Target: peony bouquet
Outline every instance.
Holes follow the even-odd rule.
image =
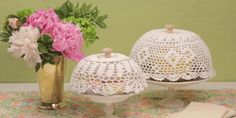
[[[70,59],[75,61],[79,61],[83,58],[83,54],[81,49],[85,43],[87,47],[99,38],[96,33],[96,27],[106,28],[104,21],[107,17],[107,15],[99,15],[99,11],[96,7],[92,7],[92,5],[84,3],[81,6],[78,2],[75,6],[69,1],[66,1],[61,7],[54,9],[52,8],[37,10],[26,9],[19,11],[15,14],[8,16],[2,32],[0,35],[2,37],[2,41],[10,43],[10,45],[7,51],[11,54],[17,58],[23,58],[27,62],[28,66],[36,68],[36,71],[46,63],[54,64],[54,57],[62,55]]]

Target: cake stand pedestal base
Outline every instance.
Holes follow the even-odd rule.
[[[114,115],[113,114],[114,109],[112,103],[106,103],[106,105],[103,110],[104,110],[106,114],[105,118],[120,118]]]
[[[164,99],[159,102],[159,105],[163,107],[175,107],[173,108],[178,107],[183,107],[184,106],[184,102],[178,99],[177,99],[175,95],[176,95],[176,92],[174,88],[169,87],[167,93],[167,98]]]
[[[159,102],[159,105],[163,107],[175,108],[179,108],[184,106],[184,102],[176,98],[176,89],[179,88],[190,86],[195,84],[199,84],[207,81],[211,79],[212,78],[207,78],[209,79],[198,80],[194,81],[178,82],[162,82],[151,80],[146,81],[151,84],[155,84],[165,87],[169,88],[168,89],[167,94],[167,98],[164,99]]]
[[[103,103],[107,106],[104,107],[104,112],[106,113],[105,118],[120,118],[114,115],[113,114],[114,109],[112,104],[115,103],[122,102],[126,100],[131,96],[134,94],[128,94],[126,95],[120,95],[106,96],[90,95],[83,95],[81,96],[88,97],[91,101],[99,103]]]

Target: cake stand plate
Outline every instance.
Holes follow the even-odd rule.
[[[171,108],[182,107],[184,106],[184,102],[176,98],[176,91],[174,91],[178,88],[190,86],[196,84],[202,83],[207,81],[211,79],[212,78],[208,78],[208,79],[199,80],[195,81],[179,82],[160,82],[152,80],[147,80],[148,83],[152,83],[157,84],[161,86],[169,88],[168,89],[167,94],[167,98],[164,99],[159,102],[159,105],[163,107],[169,107]]]
[[[107,106],[104,107],[104,112],[105,110],[106,116],[104,117],[109,118],[118,118],[118,117],[113,115],[114,108],[113,108],[112,104],[115,103],[122,102],[126,100],[134,94],[119,95],[107,96],[90,95],[83,94],[82,96],[89,98],[91,101],[99,103],[103,103]]]

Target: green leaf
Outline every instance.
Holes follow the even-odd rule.
[[[42,40],[46,43],[51,43],[52,41],[51,37],[48,35],[43,35],[42,39],[43,38]]]
[[[83,3],[81,8],[79,9],[83,11],[84,11],[86,7],[86,3]]]
[[[12,30],[8,24],[8,21],[6,21],[3,27],[4,32],[6,32],[10,34],[11,34],[13,30]]]
[[[85,7],[85,11],[87,11],[91,8],[92,4],[90,4]]]
[[[2,39],[1,40],[1,41],[6,42],[10,41],[9,40],[9,39],[4,38]]]
[[[18,16],[13,14],[9,14],[11,15],[8,15],[7,19],[12,18],[18,18]]]
[[[108,17],[107,13],[106,15],[104,15],[97,17],[97,21],[103,21],[108,18]]]
[[[42,36],[41,36],[37,42],[38,42],[38,48],[39,52],[44,53],[42,54],[47,54],[52,47],[52,40],[50,36],[48,35],[44,35]]]
[[[10,41],[9,40],[9,37],[12,35],[7,32],[2,32],[1,34],[0,32],[0,37],[2,37],[1,41],[6,42]]]
[[[68,2],[70,1],[66,1],[60,8],[60,12],[65,16],[63,17],[68,17],[70,10],[68,8]]]
[[[40,68],[40,63],[37,63],[35,67],[35,72],[37,72]]]
[[[95,42],[95,40],[99,39],[98,35],[97,37],[96,29],[97,27],[102,28],[106,28],[107,26],[104,21],[104,20],[108,18],[108,15],[99,15],[100,11],[98,10],[97,6],[93,7],[92,4],[86,4],[85,2],[80,4],[79,3],[78,1],[76,5],[73,5],[69,0],[65,2],[60,8],[56,9],[56,12],[60,18],[64,18],[62,19],[66,22],[72,23],[80,27],[85,41],[85,45],[87,46]],[[51,55],[50,51],[48,54],[50,53]]]
[[[21,57],[22,58],[26,55],[24,54],[22,54]]]
[[[23,23],[25,23],[27,19],[26,17],[22,18],[21,18],[20,22]]]
[[[51,59],[47,61],[49,62],[48,63],[52,64],[56,64],[55,63],[53,59]]]
[[[41,46],[44,44],[38,46],[38,48],[39,52],[44,53],[48,53],[48,50],[46,46]]]
[[[54,59],[52,59],[56,56],[58,56],[62,54],[59,52],[54,51],[52,47],[52,42],[53,44],[51,37],[48,35],[44,35],[40,37],[37,42],[38,44],[38,49],[40,53],[40,56],[42,60],[41,67],[42,67],[47,63],[54,64]]]
[[[55,11],[56,13],[59,17],[61,19],[65,18],[62,12],[61,11],[61,10],[56,9]]]
[[[98,11],[97,7],[94,8],[93,17],[96,18],[97,18],[99,13],[99,9]]]
[[[96,22],[97,25],[101,28],[106,28],[108,26],[103,22]]]
[[[43,44],[47,45],[52,43],[52,38],[48,35],[44,35],[40,37],[38,41],[39,43],[43,43]]]
[[[1,34],[0,32],[0,36],[4,38],[9,38],[11,35],[10,34],[6,32],[2,32]]]
[[[34,13],[34,10],[30,9],[25,9],[18,11],[16,14],[16,15],[21,22],[21,23],[25,23],[26,21],[26,17],[27,17],[33,13]]]
[[[67,8],[70,12],[73,11],[73,4],[68,0],[67,3]]]

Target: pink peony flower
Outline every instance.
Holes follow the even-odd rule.
[[[55,13],[54,9],[49,9],[45,10],[39,10],[34,13],[28,17],[26,23],[23,25],[31,25],[31,26],[39,28],[41,31],[41,33],[46,33],[50,34],[55,26],[56,23],[60,22],[60,20],[56,13]]]
[[[63,23],[61,22],[59,23],[60,22],[56,23],[54,28],[53,29],[51,33],[51,35],[53,38],[53,49],[57,51],[62,53],[66,57],[75,61],[79,61],[84,57],[81,51],[80,51],[82,47],[83,43],[83,38],[82,34],[78,28],[73,24],[69,23]]]
[[[80,52],[83,43],[83,39],[82,34],[80,31],[80,29],[76,28],[76,26],[70,23],[63,23],[59,18],[53,9],[50,9],[46,10],[39,10],[28,17],[26,23],[23,25],[29,26],[27,25],[39,28],[41,30],[41,34],[48,34],[52,37],[53,43],[53,49],[56,51],[60,52],[65,56],[75,61],[79,61],[83,58],[83,54]]]

